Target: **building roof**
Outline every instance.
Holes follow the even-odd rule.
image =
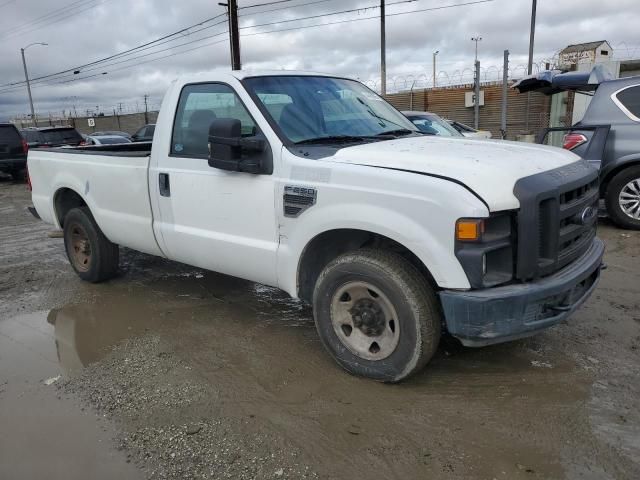
[[[585,43],[577,44],[570,45],[560,51],[560,54],[573,53],[577,52],[590,51],[594,50],[604,43],[609,43],[605,40],[600,41],[588,42]]]

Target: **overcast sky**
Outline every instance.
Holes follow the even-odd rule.
[[[10,91],[4,85],[25,80],[19,50],[33,42],[47,42],[48,46],[31,46],[26,53],[30,77],[35,78],[73,68],[138,46],[225,12],[215,0],[0,0],[0,108],[0,118],[29,112],[26,88],[21,85]],[[531,0],[499,0],[419,12],[426,9],[466,3],[474,0],[387,0],[387,67],[390,86],[400,88],[418,78],[418,84],[431,79],[433,51],[438,50],[437,67],[443,82],[457,71],[470,78],[475,46],[470,37],[480,35],[479,57],[484,68],[495,73],[501,67],[503,49],[510,49],[512,67],[524,66],[527,62]],[[239,0],[243,68],[303,69],[351,76],[367,82],[371,87],[379,77],[379,19],[361,20],[379,15],[379,0],[291,0],[262,7],[246,8],[269,0]],[[73,71],[35,83],[32,87],[36,111],[43,115],[58,114],[75,106],[79,114],[89,108],[110,112],[122,103],[125,110],[143,105],[143,95],[149,94],[152,107],[157,107],[170,80],[183,73],[230,67],[225,17],[221,16],[166,43],[104,64],[84,67],[74,76]],[[537,63],[550,58],[568,44],[606,39],[612,44],[616,58],[640,57],[640,9],[637,0],[539,0],[534,58]],[[250,26],[359,8],[354,12],[251,28]],[[260,34],[256,33],[331,22],[344,22],[326,26]],[[162,59],[154,59],[189,49],[193,50]],[[415,12],[407,15],[392,15],[402,12]],[[191,33],[203,27],[210,27],[198,33]]]

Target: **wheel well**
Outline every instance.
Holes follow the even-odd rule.
[[[399,243],[385,236],[367,231],[352,229],[338,229],[325,232],[316,236],[308,243],[303,252],[298,269],[298,298],[311,303],[316,282],[321,272],[327,264],[340,255],[364,247],[370,247],[391,250],[400,254],[416,267],[433,287],[437,289],[437,285],[428,269],[416,255]]]
[[[83,198],[73,190],[68,188],[62,188],[56,192],[54,199],[54,206],[59,225],[62,227],[66,215],[71,209],[87,205]]]
[[[619,165],[612,169],[611,171],[607,172],[606,176],[602,180],[600,186],[600,192],[602,198],[607,192],[608,185],[615,175],[624,170],[631,167],[640,166],[640,159],[636,159]]]

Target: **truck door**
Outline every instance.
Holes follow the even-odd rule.
[[[158,194],[159,218],[155,218],[154,229],[166,255],[173,260],[215,271],[276,286],[276,253],[278,241],[274,195],[274,181],[272,175],[267,175],[225,171],[210,167],[208,163],[208,130],[214,118],[232,118],[240,120],[243,134],[255,134],[258,127],[239,97],[229,85],[218,83],[187,84],[181,91],[175,116],[168,152],[155,152],[157,163],[150,168],[151,195]]]

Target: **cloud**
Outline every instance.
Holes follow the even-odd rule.
[[[42,0],[23,0],[3,6],[0,18],[0,85],[24,80],[19,49],[33,42],[47,42],[49,47],[35,46],[27,50],[28,67],[32,78],[75,67],[136,46],[225,12],[212,0],[104,0],[86,1],[86,10],[70,8],[62,20],[48,25],[46,19],[35,25],[27,24],[70,4],[83,5],[67,0],[64,4]],[[376,0],[329,0],[308,5],[312,0],[299,0],[257,8],[241,8],[264,0],[239,0],[242,27],[356,8],[362,9],[351,13],[242,30],[241,47],[244,68],[254,68],[315,70],[374,81],[379,77],[379,20],[360,20],[378,14],[378,9],[365,9],[379,4]],[[525,65],[527,61],[531,4],[529,0],[498,0],[488,3],[394,16],[395,13],[465,2],[467,0],[421,0],[393,5],[396,0],[387,1],[387,69],[389,77],[431,77],[432,51],[439,50],[438,69],[449,73],[472,67],[474,51],[472,36],[480,34],[479,57],[484,67],[501,66],[503,49],[510,49],[512,66]],[[75,76],[71,73],[58,77],[57,84],[34,83],[33,94],[37,111],[45,116],[75,109],[79,112],[94,108],[107,112],[122,105],[125,110],[139,108],[146,93],[150,96],[152,106],[159,105],[165,88],[172,79],[181,74],[229,67],[229,49],[225,19],[222,15],[220,25],[114,61],[112,65],[88,67]],[[538,8],[535,57],[537,61],[552,58],[556,52],[568,44],[603,39],[609,40],[618,54],[640,56],[640,49],[635,46],[640,15],[636,0],[597,1],[593,0],[565,0],[561,2],[540,2]],[[22,87],[0,94],[0,117],[28,113],[26,88]],[[358,21],[327,26],[254,35],[258,32],[340,21],[353,18]],[[216,33],[221,35],[181,47],[174,47]],[[173,50],[134,59],[138,56],[174,46]],[[177,52],[185,52],[164,59],[150,60]],[[98,75],[68,84],[60,82]],[[211,45],[186,52],[207,43]]]

